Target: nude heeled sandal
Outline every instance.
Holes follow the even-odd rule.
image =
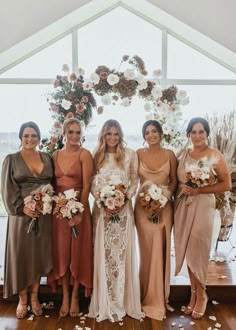
[[[183,306],[181,307],[181,311],[185,313],[184,314],[188,315],[192,314],[194,306],[192,308],[189,304],[188,306]],[[196,295],[196,291],[194,289],[192,292],[191,290],[191,295]]]

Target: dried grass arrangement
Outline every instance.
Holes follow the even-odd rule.
[[[223,241],[228,241],[232,228],[235,209],[236,197],[236,130],[236,109],[234,109],[220,116],[215,113],[210,116],[206,115],[206,119],[207,119],[209,123],[211,128],[210,141],[211,146],[221,151],[225,158],[230,170],[232,181],[232,191],[216,195],[216,201],[217,203],[216,208],[220,210],[221,222],[221,228],[218,240]]]

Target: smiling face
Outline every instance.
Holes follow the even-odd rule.
[[[115,127],[111,127],[107,132],[105,135],[105,138],[106,148],[108,152],[115,152],[116,150],[116,148],[120,141],[120,139],[118,131]]]
[[[27,127],[23,130],[23,131],[21,139],[22,145],[22,149],[29,150],[36,149],[37,146],[39,142],[39,138],[37,133],[33,128]]]
[[[64,135],[66,140],[66,144],[72,146],[78,146],[80,144],[81,134],[81,128],[79,124],[77,123],[73,123],[69,126],[68,126],[66,130]]]
[[[197,123],[193,125],[192,129],[189,134],[189,136],[192,142],[193,146],[198,147],[205,146],[206,144],[207,137],[207,133],[204,127],[201,123]]]
[[[146,129],[144,135],[145,140],[148,144],[149,145],[153,145],[160,144],[161,140],[161,135],[160,133],[154,125],[148,125]]]

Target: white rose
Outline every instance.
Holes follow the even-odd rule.
[[[162,95],[162,89],[158,86],[154,86],[152,89],[151,93],[153,97],[155,100],[160,98]]]
[[[61,105],[65,110],[69,110],[72,104],[71,102],[65,99],[63,99]]]
[[[124,77],[128,80],[132,80],[135,79],[135,73],[133,69],[126,69],[124,73]]]
[[[94,85],[95,83],[95,85],[99,83],[100,79],[99,75],[96,73],[92,73],[90,76],[90,80]]]
[[[75,190],[74,189],[70,189],[65,191],[64,192],[66,199],[72,199],[76,198],[77,194]]]
[[[85,80],[87,81],[84,81],[83,85],[83,89],[85,90],[89,90],[92,89],[92,85],[93,86],[91,82],[89,80]]]
[[[118,75],[112,74],[113,73],[109,74],[107,78],[107,82],[112,86],[118,83],[119,82],[119,78]]]

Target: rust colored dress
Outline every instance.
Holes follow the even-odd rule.
[[[93,280],[92,232],[91,215],[89,207],[85,207],[82,222],[77,227],[79,231],[79,236],[75,238],[72,235],[70,226],[68,224],[68,219],[58,218],[54,215],[53,218],[53,270],[48,278],[48,282],[52,287],[54,292],[57,284],[61,284],[61,276],[62,278],[69,269],[70,273],[70,285],[73,285],[75,278],[85,287],[85,296],[90,296]],[[78,191],[81,191],[83,186],[82,177],[82,168],[80,160],[80,155],[83,150],[82,148],[78,151],[78,155],[76,161],[71,166],[67,173],[63,172],[58,163],[58,151],[55,155],[54,161],[56,182],[55,189],[56,194],[72,188]]]
[[[158,320],[163,320],[166,312],[166,308],[170,291],[170,256],[171,232],[173,221],[173,210],[171,202],[168,201],[160,216],[159,223],[156,224],[151,222],[148,218],[149,216],[140,204],[137,197],[135,208],[135,218],[138,235],[140,251],[140,275],[141,297],[142,311],[149,317]],[[139,168],[140,185],[141,184],[148,180],[158,185],[167,186],[169,181],[170,167],[170,162],[169,160],[158,169],[152,172],[140,159]]]

